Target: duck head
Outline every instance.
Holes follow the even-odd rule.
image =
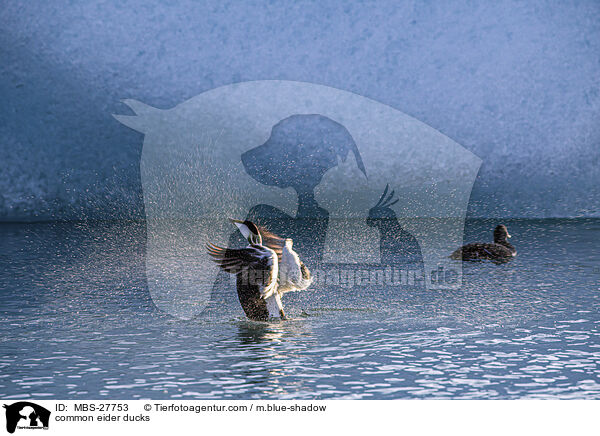
[[[249,245],[262,245],[262,237],[258,228],[255,224],[250,221],[243,221],[231,219],[230,221],[235,225],[236,225],[242,234],[248,241]]]
[[[494,233],[494,242],[497,243],[508,243],[507,239],[511,237],[505,225],[499,225],[495,228]]]

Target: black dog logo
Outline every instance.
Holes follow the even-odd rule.
[[[49,420],[51,412],[43,407],[31,402],[22,401],[7,405],[2,406],[6,409],[6,428],[9,433],[13,433],[17,427],[22,428],[42,428],[47,429],[49,425]]]

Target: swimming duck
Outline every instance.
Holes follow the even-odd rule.
[[[502,225],[498,225],[494,231],[494,243],[471,243],[460,248],[453,252],[450,258],[456,260],[470,261],[489,260],[499,263],[505,262],[515,257],[517,253],[515,248],[506,240],[511,237],[507,230],[506,226]]]
[[[239,300],[246,315],[249,319],[259,321],[266,321],[270,318],[286,319],[279,292],[277,292],[278,285],[279,265],[277,252],[263,244],[261,233],[256,225],[250,221],[231,220],[238,228],[248,242],[248,246],[240,249],[234,249],[224,248],[208,242],[206,247],[210,256],[224,271],[236,275],[237,281],[237,291]]]

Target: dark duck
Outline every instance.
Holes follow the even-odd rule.
[[[511,237],[505,225],[498,225],[494,231],[494,243],[471,243],[460,248],[453,252],[450,258],[455,260],[474,261],[490,260],[497,263],[503,263],[515,257],[517,253],[515,248],[507,240]]]

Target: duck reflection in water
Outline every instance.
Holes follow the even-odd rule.
[[[238,361],[230,366],[239,368],[239,375],[244,378],[247,383],[253,386],[251,390],[258,390],[262,393],[285,395],[288,391],[283,385],[281,379],[289,373],[295,362],[299,357],[298,353],[293,350],[301,347],[291,346],[297,341],[310,338],[310,332],[306,331],[306,325],[302,323],[287,322],[283,323],[270,323],[247,321],[241,321],[238,325],[238,341],[233,349]]]
[[[274,323],[255,322],[251,321],[245,322],[243,321],[238,324],[238,337],[240,345],[260,345],[279,341],[283,335],[283,331],[279,325]]]

